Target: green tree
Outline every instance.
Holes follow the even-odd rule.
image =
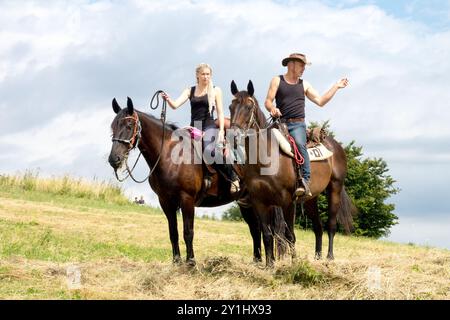
[[[349,195],[358,209],[358,214],[354,219],[354,234],[364,236],[376,238],[388,235],[391,227],[397,223],[398,218],[393,212],[395,208],[394,204],[386,203],[389,197],[401,191],[393,185],[396,182],[388,173],[387,163],[381,158],[372,158],[363,159],[362,147],[355,146],[355,142],[353,141],[344,148],[347,156],[348,165],[348,171],[345,183],[346,190]],[[325,226],[328,218],[327,210],[328,206],[325,192],[318,196],[318,206],[322,222]],[[297,221],[302,228],[309,228],[311,224],[302,212],[301,207],[298,205]]]
[[[359,211],[358,215],[355,220],[355,234],[377,238],[388,235],[391,227],[397,223],[398,218],[393,212],[395,208],[395,204],[386,203],[389,197],[397,193],[401,190],[393,185],[396,181],[388,174],[389,169],[386,162],[381,158],[370,158],[362,159],[362,147],[355,146],[355,142],[353,140],[345,149],[348,161],[348,173],[345,183],[347,191],[352,198]]]
[[[222,220],[235,221],[239,221],[243,220],[243,218],[240,212],[239,206],[236,204],[234,204],[234,205],[227,209],[222,215]]]

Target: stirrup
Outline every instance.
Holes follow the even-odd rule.
[[[301,186],[295,190],[295,195],[296,197],[300,197],[304,195],[305,195],[306,191],[304,187],[302,186]]]
[[[295,191],[295,196],[298,197],[307,196],[311,197],[312,195],[311,191],[310,190],[309,183],[307,182],[302,178],[301,182],[302,186],[301,184]]]

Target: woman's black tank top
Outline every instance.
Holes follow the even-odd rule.
[[[190,98],[189,96],[191,107],[191,121],[190,125],[193,126],[198,122],[201,121],[202,125],[202,129],[197,125],[196,127],[199,129],[204,130],[208,127],[215,126],[213,118],[209,111],[209,107],[208,98],[207,94],[203,95],[204,96],[197,97],[194,95],[195,91],[195,86],[192,86],[190,93]]]

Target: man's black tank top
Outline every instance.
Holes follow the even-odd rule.
[[[275,97],[276,101],[276,105],[280,110],[282,114],[281,119],[299,118],[305,118],[305,96],[304,91],[303,80],[299,79],[298,83],[293,85],[286,82],[283,75],[280,75],[280,83]]]
[[[194,95],[195,91],[195,85],[191,89],[189,98],[191,106],[191,121],[190,125],[193,126],[195,125],[195,122],[201,121],[202,125],[202,129],[197,125],[198,129],[204,130],[208,127],[214,126],[214,120],[212,116],[209,111],[209,107],[208,98],[207,94],[203,95],[204,96],[197,97]]]

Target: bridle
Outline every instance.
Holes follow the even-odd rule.
[[[241,126],[237,124],[233,124],[231,125],[237,127],[240,129],[244,131],[244,137],[245,137],[249,136],[248,132],[255,124],[257,128],[259,131],[260,127],[258,123],[256,114],[257,110],[257,106],[255,100],[251,97],[249,97],[248,100],[252,103],[251,108],[251,113],[249,121],[247,123],[246,127]]]
[[[139,141],[141,138],[141,131],[142,129],[140,121],[138,115],[136,111],[135,110],[132,116],[125,117],[119,120],[119,121],[131,119],[134,121],[134,127],[132,135],[130,139],[128,139],[112,138],[112,142],[119,142],[128,145],[128,152],[135,148],[139,143]]]
[[[163,100],[161,115],[162,129],[163,127],[161,142],[160,151],[157,159],[153,167],[148,174],[145,179],[141,180],[136,180],[132,174],[143,152],[140,152],[131,170],[128,165],[127,158],[125,161],[126,165],[126,169],[129,174],[122,179],[118,177],[117,170],[115,170],[115,174],[116,178],[119,182],[123,182],[130,176],[134,182],[138,183],[142,183],[148,180],[156,168],[161,158],[162,151],[164,143],[167,102]],[[141,136],[142,127],[140,122],[139,117],[136,111],[134,111],[132,116],[125,117],[119,120],[133,119],[134,125],[133,133],[130,139],[126,139],[112,138],[112,142],[119,142],[128,145],[128,149],[127,154],[132,150],[138,146]],[[153,96],[150,102],[150,108],[155,111],[159,106],[159,94],[164,92],[161,90],[157,90]],[[153,104],[156,97],[156,105]]]
[[[257,120],[257,102],[251,97],[246,98],[251,102],[250,111],[251,112],[249,120],[244,126],[237,124],[232,121],[231,128],[237,128],[244,133],[238,131],[235,137],[238,145],[242,146],[247,137],[254,136],[258,133],[249,133],[249,130],[256,126],[257,130],[260,131],[260,126]],[[236,171],[242,172],[242,168],[241,165],[235,164],[234,166]],[[248,108],[250,106],[246,105],[245,106],[241,103],[239,103],[241,109],[244,107]],[[245,153],[245,148],[243,152]],[[243,157],[247,157],[246,155]]]

